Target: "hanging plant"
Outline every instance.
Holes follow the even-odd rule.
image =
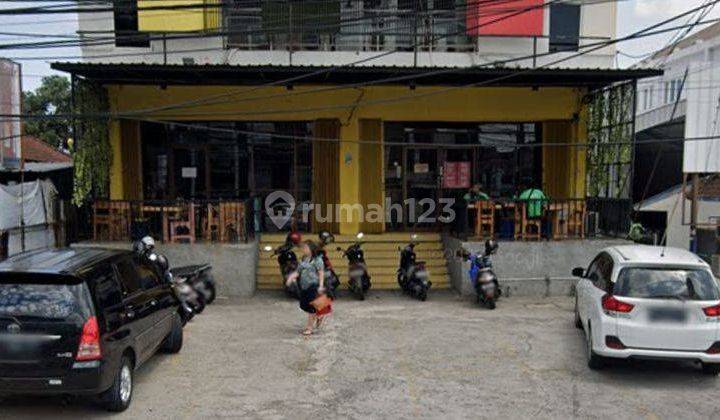
[[[74,180],[73,203],[78,207],[86,203],[92,198],[108,196],[110,167],[112,163],[112,149],[109,142],[108,119],[91,117],[79,119],[76,123],[75,141],[73,150],[74,170]],[[105,113],[109,112],[109,103],[106,90],[99,84],[82,80],[77,80],[75,88],[75,113],[82,115]]]

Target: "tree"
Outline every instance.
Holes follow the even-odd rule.
[[[33,115],[49,115],[72,114],[70,81],[65,77],[54,75],[43,78],[41,85],[33,92],[23,92],[23,113]],[[69,120],[50,118],[29,118],[25,120],[25,134],[34,136],[54,147],[63,147],[68,139],[72,137],[72,125]]]

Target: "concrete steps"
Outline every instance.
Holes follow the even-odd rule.
[[[369,272],[372,278],[372,290],[398,290],[396,271],[399,263],[399,254],[398,247],[404,247],[410,240],[411,233],[389,233],[376,235],[366,235],[363,239],[363,247]],[[425,261],[434,289],[450,289],[447,264],[441,239],[440,234],[418,234],[416,251],[418,261]],[[284,243],[286,234],[271,234],[262,236],[259,242],[260,247],[257,271],[257,289],[262,290],[274,290],[282,288],[282,283],[276,259],[268,252],[263,251],[264,247],[269,245],[274,248]],[[340,247],[344,249],[356,241],[355,236],[337,235],[335,243],[328,246],[329,255],[334,268],[340,279],[342,288],[347,288],[347,261],[336,248]],[[307,239],[317,240],[317,235],[306,235]]]

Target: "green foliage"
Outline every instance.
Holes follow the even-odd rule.
[[[40,86],[33,92],[23,92],[23,112],[27,114],[48,116],[71,113],[71,92],[69,79],[62,76],[49,76],[43,78]],[[26,119],[24,126],[25,133],[36,137],[56,148],[64,146],[67,139],[72,138],[72,124],[65,119],[49,118],[42,118],[38,119]]]
[[[109,120],[102,118],[85,118],[77,122],[77,132],[73,156],[74,162],[74,184],[73,203],[77,206],[81,206],[94,197],[107,197],[109,190],[109,174],[112,161],[112,151],[109,141]],[[76,87],[76,113],[81,114],[103,113],[109,111],[109,104],[106,90],[100,85],[85,81],[78,81]]]
[[[631,171],[634,111],[633,106],[635,99],[633,86],[630,82],[595,92],[588,108],[588,119],[587,186],[587,194],[591,197],[624,198],[628,196],[630,188],[629,183]]]

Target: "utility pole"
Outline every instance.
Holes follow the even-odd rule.
[[[693,173],[691,176],[691,212],[690,235],[690,251],[696,253],[697,251],[697,238],[698,206],[699,189],[700,185],[699,174]]]

